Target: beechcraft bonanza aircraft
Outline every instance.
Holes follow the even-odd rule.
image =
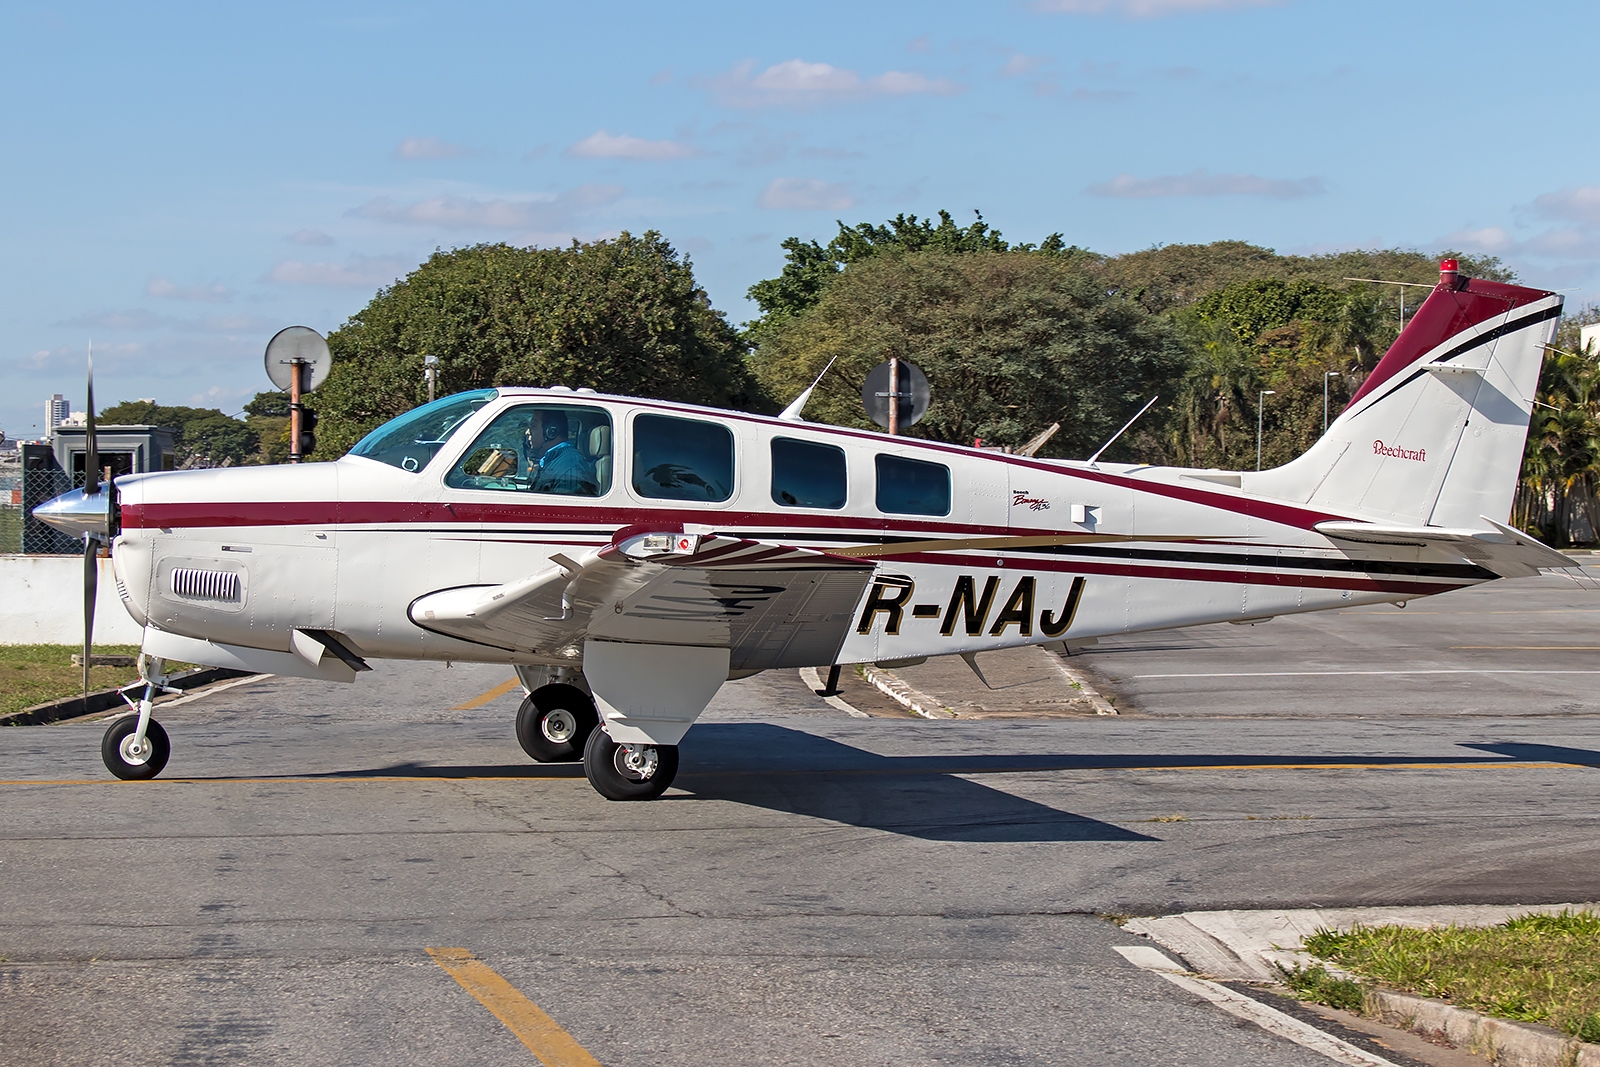
[[[1271,471],[1231,472],[1038,459],[776,418],[562,388],[492,388],[445,397],[381,425],[337,462],[132,475],[63,495],[34,513],[57,528],[111,543],[119,597],[143,630],[139,711],[113,722],[101,748],[109,770],[123,779],[153,778],[168,761],[169,741],[149,712],[168,660],[350,682],[374,659],[458,660],[510,664],[529,693],[517,716],[516,736],[535,761],[582,761],[591,785],[608,799],[654,799],[674,780],[680,741],[725,680],[779,668],[884,662],[1395,601],[1576,564],[1507,524],[1541,363],[1563,305],[1558,294],[1461,276],[1447,259],[1439,283],[1324,437],[1298,459]]]

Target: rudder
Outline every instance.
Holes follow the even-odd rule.
[[[1355,512],[1418,526],[1479,527],[1482,515],[1503,522],[1509,518],[1543,355],[1561,313],[1562,297],[1551,292],[1460,276],[1452,259],[1441,262],[1441,280],[1323,438],[1296,460],[1269,471],[1245,473],[1242,482],[1247,491],[1292,500],[1342,513]]]

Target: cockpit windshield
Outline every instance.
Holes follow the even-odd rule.
[[[456,430],[474,413],[497,397],[497,389],[483,389],[445,397],[403,414],[372,431],[352,448],[349,454],[379,461],[413,473],[424,469]]]

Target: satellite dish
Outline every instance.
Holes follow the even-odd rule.
[[[931,399],[931,390],[927,377],[918,367],[905,360],[898,360],[898,382],[899,400],[897,416],[897,428],[904,428],[914,424],[926,414]],[[875,424],[885,428],[890,427],[889,404],[890,361],[884,361],[874,368],[867,376],[861,393],[866,412]]]
[[[303,326],[291,326],[279,331],[269,342],[265,355],[265,367],[268,377],[277,388],[286,392],[291,390],[293,368],[297,363],[309,369],[302,372],[301,390],[307,392],[315,389],[325,381],[331,368],[331,354],[324,338],[316,330]]]

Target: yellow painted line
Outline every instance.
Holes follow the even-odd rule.
[[[598,1061],[555,1021],[496,972],[466,948],[430,947],[425,950],[434,961],[492,1013],[548,1067],[601,1067]]]
[[[462,704],[449,709],[459,711],[472,710],[487,704],[501,697],[520,685],[519,679],[514,678]]]

